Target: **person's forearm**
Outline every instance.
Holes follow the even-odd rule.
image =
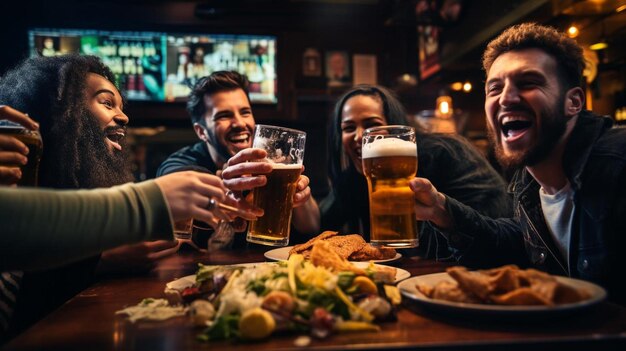
[[[459,250],[458,254],[466,261],[473,262],[490,262],[494,264],[517,263],[522,264],[526,263],[526,258],[521,230],[518,219],[513,218],[503,218],[495,219],[482,215],[477,211],[468,206],[463,204],[456,200],[448,197],[446,204],[447,210],[453,220],[453,224],[450,230],[445,233],[449,245],[453,248]]]
[[[169,214],[165,201],[157,185],[153,182],[146,182],[142,184],[129,184],[111,189],[105,189],[86,191],[59,191],[32,189],[0,189],[0,222],[3,228],[0,238],[0,270],[22,269],[23,270],[62,265],[120,245],[150,239],[168,239],[172,238]]]
[[[311,197],[306,203],[299,207],[293,209],[292,217],[292,221],[295,229],[302,233],[311,234],[318,234],[320,230],[320,212],[316,201]]]

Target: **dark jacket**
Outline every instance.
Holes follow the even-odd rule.
[[[202,141],[183,148],[170,155],[159,167],[157,171],[157,177],[176,172],[192,170],[193,171],[215,174],[218,168],[209,153],[206,142]]]
[[[622,303],[626,301],[624,278],[626,260],[617,258],[626,241],[626,129],[612,128],[612,119],[598,116],[586,111],[580,114],[565,151],[564,160],[565,171],[574,192],[574,216],[571,234],[569,269],[564,258],[560,254],[549,232],[540,203],[539,192],[540,186],[525,168],[517,171],[508,188],[514,199],[515,209],[515,218],[494,220],[483,216],[449,197],[447,205],[455,220],[455,230],[449,233],[450,246],[460,249],[460,261],[470,264],[485,265],[512,263],[534,267],[554,274],[565,275],[595,282],[607,288],[612,299]]]
[[[462,138],[450,135],[438,134],[425,134],[417,136],[418,161],[418,176],[429,179],[437,189],[482,212],[494,217],[508,217],[512,215],[512,203],[506,191],[505,181],[488,163],[485,158],[470,144]],[[366,179],[351,166],[333,183],[332,192],[320,202],[321,220],[321,228],[325,230],[336,230],[348,233],[360,233],[369,242],[369,203]],[[448,258],[451,254],[447,248],[447,241],[428,223],[420,224],[419,249],[407,252],[435,258]]]

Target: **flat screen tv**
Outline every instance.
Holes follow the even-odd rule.
[[[276,48],[276,37],[267,35],[213,34],[170,33],[160,32],[131,32],[73,29],[30,29],[29,34],[30,55],[52,56],[70,53],[86,54],[99,56],[115,75],[117,84],[129,100],[160,101],[185,101],[192,86],[202,77],[219,70],[234,70],[246,75],[250,82],[250,100],[256,103],[277,103]]]

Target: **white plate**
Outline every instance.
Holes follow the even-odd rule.
[[[396,283],[397,283],[410,277],[411,276],[410,272],[400,268],[388,266],[386,265],[381,265],[376,263],[375,266],[394,268],[396,269],[395,282]],[[351,262],[353,265],[359,268],[364,269],[368,267],[370,263],[371,262]]]
[[[196,274],[182,277],[166,284],[166,292],[169,289],[177,291],[181,291],[188,287],[190,287],[194,285],[196,281]],[[395,284],[399,282],[410,277],[411,275],[408,271],[399,268],[383,265],[375,264],[376,266],[387,267],[396,269]],[[251,267],[253,268],[259,265],[264,264],[276,264],[272,262],[254,262],[256,263],[251,263],[233,264],[233,266],[239,266],[248,268]],[[350,262],[355,266],[359,268],[364,269],[368,267],[369,262]]]
[[[185,288],[194,286],[196,282],[196,274],[193,274],[179,278],[167,283],[165,291],[172,290],[182,292]],[[226,266],[236,266],[248,268],[252,267],[253,268],[259,265],[264,264],[276,264],[273,262],[255,262],[253,263],[243,263],[239,264],[225,265]]]
[[[292,246],[286,246],[288,247],[283,247],[270,250],[264,253],[265,258],[278,261],[281,260],[288,260],[289,255],[289,251],[294,247]],[[401,258],[402,256],[399,252],[394,257],[389,259],[375,260],[371,260],[372,262],[379,263],[390,262],[395,261]],[[370,262],[368,261],[350,261],[353,262]]]
[[[575,303],[552,306],[515,306],[476,304],[454,302],[429,298],[424,295],[416,288],[416,284],[423,284],[433,286],[442,281],[455,281],[446,273],[437,273],[412,277],[399,283],[398,286],[403,296],[427,307],[432,309],[446,312],[478,314],[489,315],[501,315],[505,316],[512,315],[521,316],[528,315],[542,316],[549,314],[555,314],[587,308],[600,302],[606,298],[606,291],[601,287],[595,284],[585,281],[564,277],[556,276],[557,280],[567,284],[578,289],[584,289],[590,293],[591,297],[586,300]]]

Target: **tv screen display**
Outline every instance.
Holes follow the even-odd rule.
[[[132,32],[68,29],[31,29],[29,33],[30,55],[51,56],[72,53],[86,54],[99,56],[114,73],[117,85],[129,100],[160,101],[185,101],[192,87],[199,78],[220,70],[234,70],[246,75],[250,82],[250,100],[256,103],[277,103],[276,50],[276,37],[264,35],[204,34],[150,32]]]

